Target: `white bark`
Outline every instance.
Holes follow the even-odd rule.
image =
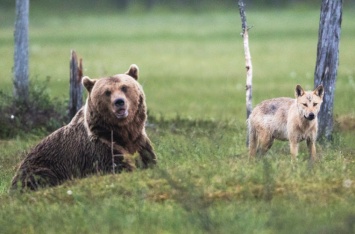
[[[238,3],[242,24],[242,33],[244,49],[245,60],[246,74],[247,72],[246,81],[246,118],[248,119],[252,111],[252,67],[251,56],[249,46],[248,28],[245,14],[244,7],[245,6],[242,0],[239,0]],[[247,139],[246,144],[249,145],[249,141],[248,137],[249,133],[249,129],[248,128],[247,135]]]
[[[245,55],[245,64],[247,76],[246,79],[246,102],[247,120],[252,110],[252,65],[250,52],[249,48],[248,31],[249,30],[245,30],[243,34],[244,51]]]

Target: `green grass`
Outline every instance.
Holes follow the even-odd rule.
[[[355,200],[353,184],[347,185],[355,177],[355,165],[351,155],[354,150],[342,143],[319,151],[325,158],[311,168],[305,154],[300,155],[300,160],[296,163],[291,163],[286,147],[274,148],[267,158],[254,162],[249,162],[245,150],[243,141],[245,129],[232,125],[208,121],[191,121],[175,119],[174,121],[154,121],[148,130],[159,157],[159,166],[154,169],[116,175],[96,176],[67,183],[59,187],[42,190],[35,193],[8,195],[4,192],[1,196],[0,226],[4,233],[18,232],[35,233],[147,233],[182,233],[187,231],[191,233],[232,233],[236,230],[247,233],[319,233],[323,230],[349,230],[348,224],[354,221],[354,210],[352,205]],[[11,175],[7,172],[4,179],[9,180]],[[15,153],[8,151],[6,159]],[[66,193],[72,190],[72,196]]]
[[[75,49],[84,61],[84,74],[92,78],[124,72],[132,62],[138,64],[150,114],[148,132],[159,158],[159,165],[153,169],[115,175],[97,176],[69,182],[54,188],[44,189],[34,193],[8,195],[7,191],[16,166],[26,151],[43,137],[35,135],[0,141],[0,233],[237,233],[351,233],[355,231],[355,167],[353,139],[354,130],[345,131],[337,129],[334,143],[316,147],[323,160],[313,166],[309,164],[305,147],[302,143],[298,162],[291,162],[286,142],[276,142],[267,157],[249,163],[245,143],[245,76],[243,44],[240,35],[240,21],[237,9],[235,11],[198,13],[177,12],[173,13],[155,12],[147,14],[109,12],[105,14],[90,13],[55,15],[33,10],[31,17],[30,40],[30,67],[31,79],[45,80],[49,76],[51,80],[48,92],[51,96],[64,100],[68,98],[69,57],[71,49]],[[319,12],[315,10],[285,10],[281,11],[247,11],[248,23],[253,26],[250,32],[250,44],[254,69],[254,105],[263,99],[279,96],[292,96],[295,85],[299,83],[308,89],[312,88],[316,53]],[[352,11],[344,11],[340,50],[340,60],[334,110],[336,116],[354,116],[355,109],[351,100],[354,93],[353,39],[355,35],[355,22],[351,19]],[[13,62],[13,24],[8,13],[0,11],[0,55],[0,83],[3,91],[11,91],[11,69]]]

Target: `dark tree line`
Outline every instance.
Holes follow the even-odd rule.
[[[122,10],[127,9],[131,5],[137,4],[143,6],[147,9],[151,9],[157,6],[164,6],[170,8],[177,8],[177,7],[194,9],[217,6],[224,6],[228,7],[233,6],[237,6],[237,0],[217,0],[219,1],[213,0],[108,0]],[[256,7],[286,7],[291,5],[300,4],[319,6],[321,0],[246,0],[245,4],[251,7],[255,6]],[[355,5],[355,0],[347,0],[346,2],[350,3]],[[96,0],[91,0],[94,2]]]
[[[38,5],[42,7],[60,6],[63,9],[67,8],[70,9],[74,8],[85,9],[93,9],[103,7],[112,7],[122,11],[126,10],[133,6],[138,6],[145,10],[150,10],[156,7],[162,7],[168,9],[174,9],[178,8],[187,9],[207,9],[205,8],[213,9],[217,7],[237,7],[237,0],[161,0],[74,0],[76,1],[68,0],[63,0],[59,1],[55,0],[37,0],[35,1],[31,1],[31,6]],[[319,6],[322,0],[245,0],[245,4],[249,8],[253,7],[257,8],[264,7],[285,7],[298,4],[306,5]],[[15,0],[0,0],[0,8],[9,7],[15,7]],[[344,0],[344,4],[355,6],[355,0]]]

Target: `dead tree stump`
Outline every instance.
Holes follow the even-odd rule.
[[[82,92],[82,86],[81,82],[83,75],[82,62],[82,58],[78,63],[78,59],[75,51],[73,50],[71,51],[70,68],[70,88],[69,99],[68,116],[70,120],[74,117],[78,110],[82,107],[83,103]]]

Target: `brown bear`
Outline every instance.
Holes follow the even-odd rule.
[[[31,150],[20,164],[17,172],[12,181],[11,190],[18,188],[36,190],[41,187],[56,186],[67,180],[84,177],[91,174],[117,172],[124,170],[131,171],[137,166],[146,168],[156,164],[156,156],[150,141],[145,131],[145,123],[147,118],[145,96],[141,86],[138,82],[138,67],[133,64],[126,73],[99,79],[92,79],[84,76],[82,82],[88,92],[88,97],[84,106],[78,111],[69,124],[57,130],[45,138]],[[137,155],[134,159],[133,155]]]

